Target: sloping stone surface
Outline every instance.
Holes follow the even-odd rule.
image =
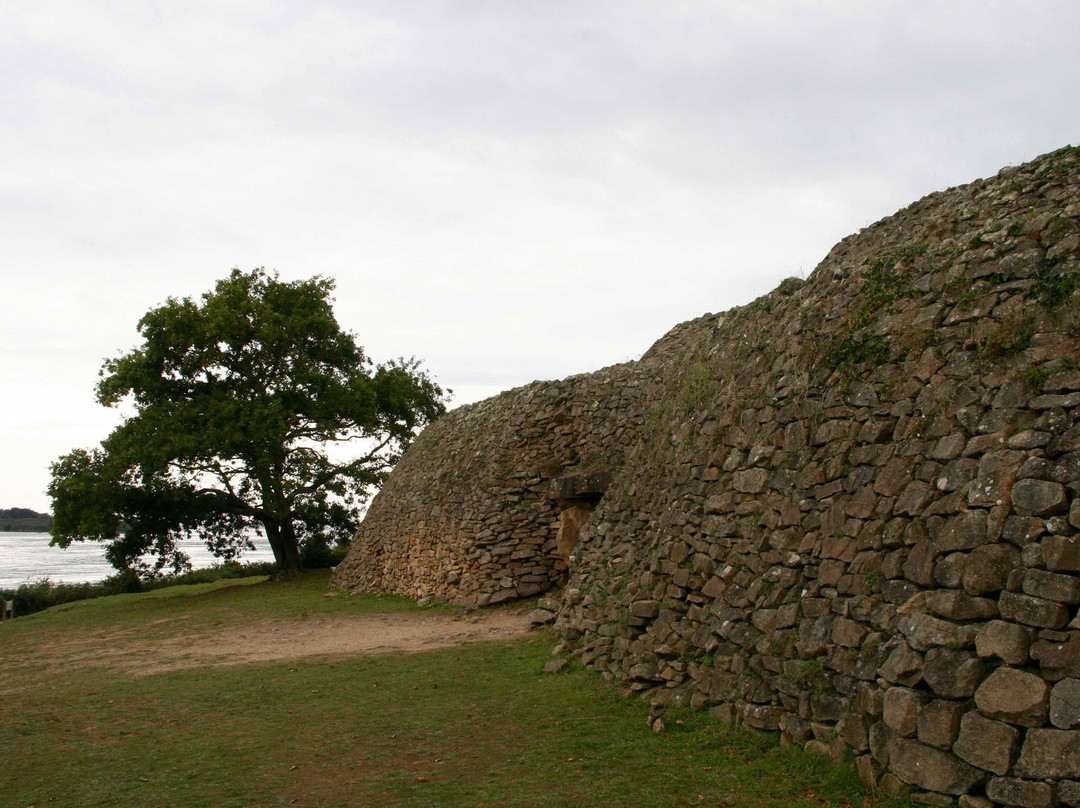
[[[456,409],[424,430],[407,452],[372,503],[344,562],[335,570],[333,586],[354,591],[392,592],[414,597],[433,596],[467,606],[481,606],[541,593],[565,577],[566,568],[555,549],[559,520],[558,481],[569,487],[567,496],[599,494],[611,478],[606,469],[621,465],[626,447],[641,428],[650,375],[643,363],[630,363],[554,382],[537,382],[479,403]]]
[[[908,785],[978,804],[1024,804],[1067,795],[1080,774],[1070,683],[1045,700],[1055,683],[1080,677],[1080,535],[1080,302],[1080,151],[1069,148],[976,182],[932,195],[838,243],[805,283],[792,279],[750,305],[684,323],[662,338],[640,361],[559,382],[537,383],[450,414],[421,435],[377,497],[335,582],[345,588],[386,590],[476,604],[517,596],[567,577],[555,629],[581,661],[656,703],[706,706],[753,727],[778,728],[789,741],[838,756],[849,748],[863,776],[893,791]],[[612,482],[582,529],[566,572],[551,560],[558,515],[543,493],[551,479],[610,469]],[[1010,740],[1005,750],[981,746],[980,725]],[[1044,682],[1030,705],[1014,686]]]

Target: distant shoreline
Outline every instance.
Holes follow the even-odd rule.
[[[15,507],[16,508],[0,509],[0,532],[46,533],[52,530],[53,524],[53,517],[47,513],[39,513],[30,509]]]

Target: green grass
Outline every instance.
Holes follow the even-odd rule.
[[[644,702],[622,699],[593,672],[575,668],[555,676],[539,673],[555,641],[545,633],[503,643],[475,643],[421,654],[306,658],[266,664],[213,665],[149,674],[68,654],[65,645],[101,635],[114,643],[181,640],[193,634],[236,630],[257,620],[302,621],[313,617],[420,611],[410,602],[394,597],[325,597],[327,575],[315,573],[287,583],[232,581],[79,602],[0,625],[0,773],[0,806],[183,806],[663,806],[696,805],[759,806],[882,805],[865,797],[851,770],[778,746],[775,738],[724,728],[699,713],[667,714],[667,734],[649,732]]]
[[[142,593],[115,595],[70,602],[20,619],[2,626],[7,632],[33,631],[42,624],[59,625],[72,630],[98,626],[139,625],[157,617],[200,616],[207,619],[244,615],[286,617],[302,617],[310,614],[363,613],[384,611],[419,610],[411,600],[389,595],[361,597],[326,597],[331,570],[316,570],[288,580],[270,583],[268,576],[218,580],[210,583],[177,585]]]

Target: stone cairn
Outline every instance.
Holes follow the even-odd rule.
[[[991,178],[934,194],[840,242],[805,282],[793,278],[748,306],[681,324],[638,361],[560,382],[537,383],[452,413],[421,435],[378,496],[335,583],[344,588],[432,595],[473,606],[547,591],[537,619],[551,619],[565,650],[651,704],[650,721],[660,731],[667,707],[683,704],[840,759],[851,756],[865,783],[928,805],[1080,806],[1080,298],[1080,150],[1067,148]],[[610,472],[602,492],[565,479],[590,472]]]

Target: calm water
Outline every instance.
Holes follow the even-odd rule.
[[[100,581],[117,571],[105,560],[103,547],[95,542],[76,542],[66,549],[49,546],[50,535],[46,533],[28,533],[0,532],[0,588],[14,588],[25,582],[47,577],[54,582],[72,583]],[[180,542],[180,547],[190,556],[193,568],[209,567],[217,561],[199,539]],[[253,538],[257,550],[244,554],[240,561],[273,561],[273,554],[263,536]]]

